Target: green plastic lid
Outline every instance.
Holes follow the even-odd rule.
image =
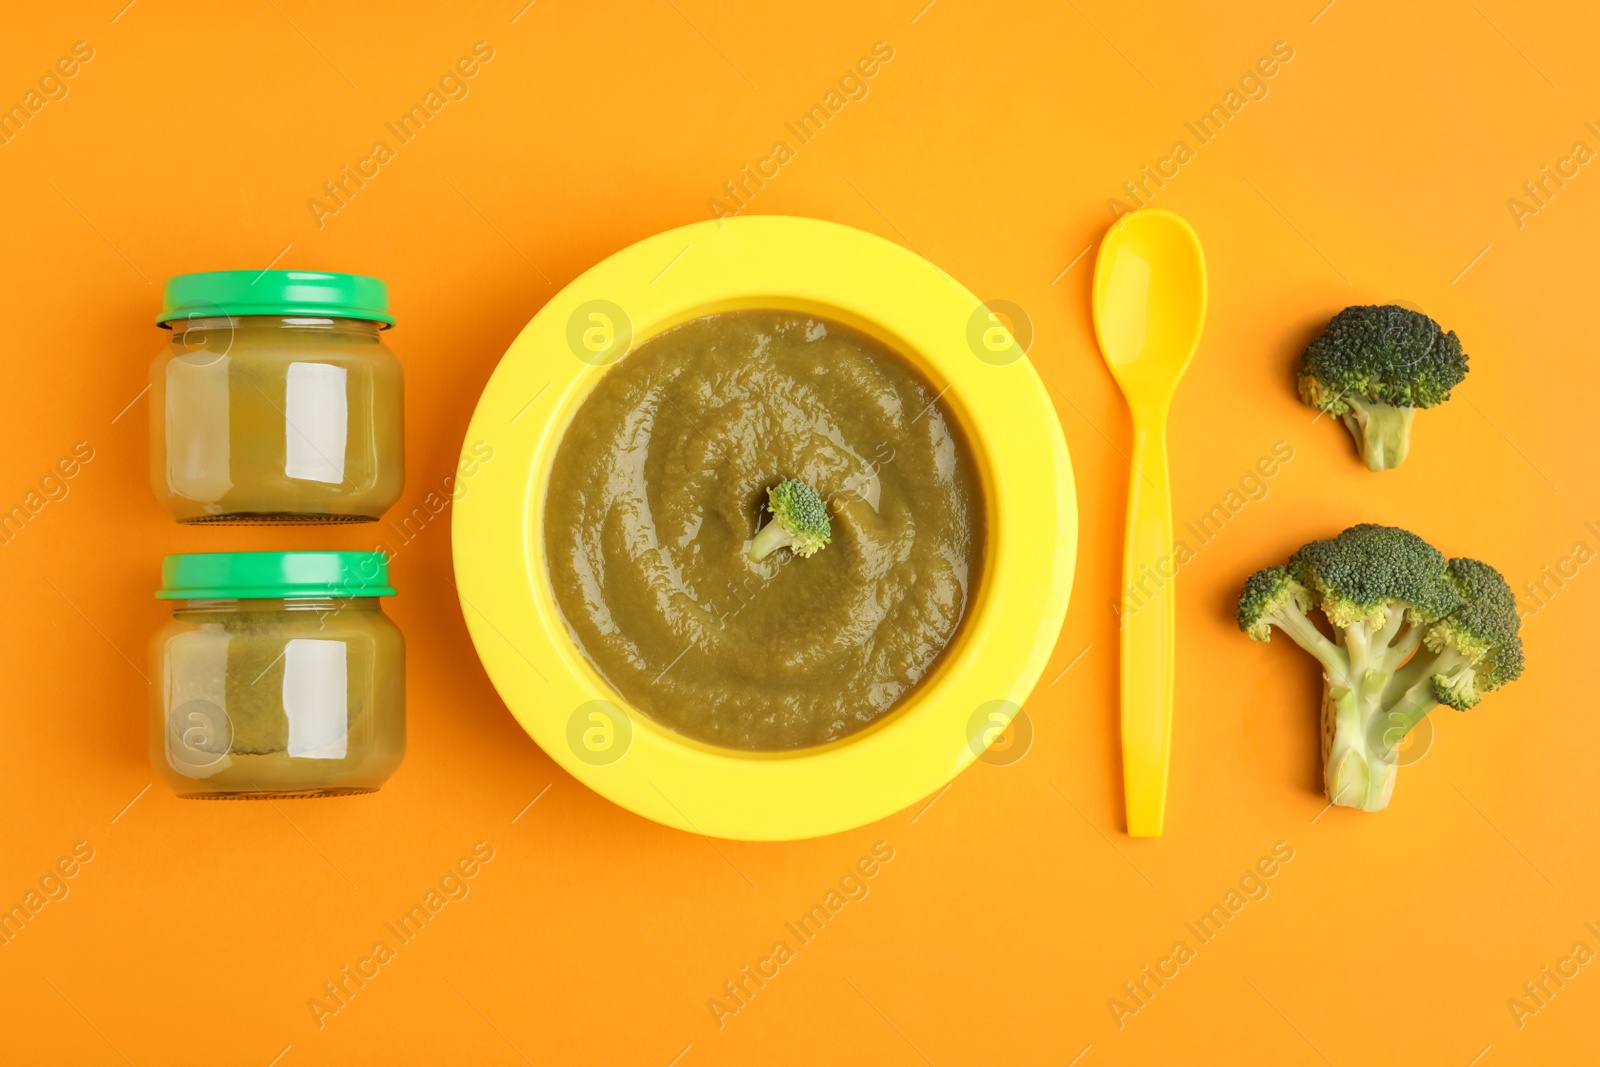
[[[381,552],[317,551],[180,554],[165,556],[162,571],[163,586],[155,598],[169,600],[368,597],[391,596],[396,592],[388,583],[387,557]]]
[[[389,314],[387,286],[381,279],[356,274],[279,270],[255,271],[247,270],[194,273],[170,277],[165,284],[163,306],[155,322],[162,327],[173,321],[212,316],[274,316],[293,315],[370,320],[393,326],[396,320]]]

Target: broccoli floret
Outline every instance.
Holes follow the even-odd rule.
[[[1299,395],[1306,404],[1343,419],[1370,470],[1381,471],[1399,466],[1408,453],[1415,410],[1442,404],[1468,372],[1468,358],[1454,332],[1446,332],[1429,316],[1395,305],[1347,307],[1332,318],[1321,335],[1304,350],[1298,376]]]
[[[830,521],[824,502],[815,490],[805,483],[796,479],[786,479],[768,490],[768,510],[773,516],[772,520],[760,530],[750,544],[749,556],[758,562],[780,548],[788,547],[798,556],[809,557],[832,541]]]
[[[1523,665],[1520,626],[1514,595],[1502,575],[1491,566],[1471,559],[1451,559],[1447,573],[1462,602],[1457,609],[1434,623],[1423,635],[1423,649],[1393,683],[1409,691],[1422,686],[1422,694],[1459,711],[1475,707],[1484,694],[1520,677]]]
[[[1319,631],[1306,613],[1316,603],[1313,593],[1295,579],[1289,567],[1275,566],[1259,571],[1248,579],[1241,594],[1236,614],[1240,628],[1253,640],[1270,642],[1272,626],[1277,626],[1330,667],[1339,662],[1339,649]]]
[[[1373,812],[1386,808],[1395,783],[1397,746],[1417,723],[1437,704],[1470,709],[1489,691],[1518,678],[1523,666],[1518,617],[1512,592],[1498,570],[1472,559],[1448,560],[1420,537],[1400,529],[1363,523],[1333,538],[1311,542],[1296,552],[1287,565],[1266,568],[1247,579],[1237,607],[1237,624],[1253,640],[1266,641],[1275,625],[1318,659],[1323,667],[1322,745],[1327,794],[1331,803]],[[1307,613],[1320,610],[1334,636],[1330,641]]]

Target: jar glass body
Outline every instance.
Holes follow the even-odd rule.
[[[151,762],[182,798],[231,799],[350,795],[376,791],[398,767],[405,750],[404,649],[403,636],[372,596],[334,599],[189,600],[176,602],[173,617],[152,637],[149,736]]]
[[[179,522],[228,524],[339,523],[374,521],[399,498],[404,484],[402,366],[381,342],[380,323],[357,319],[278,316],[216,317],[173,321],[171,344],[152,363],[150,405],[152,487],[158,498]]]

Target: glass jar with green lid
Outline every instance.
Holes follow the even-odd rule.
[[[172,332],[169,346],[152,364],[150,404],[152,486],[157,496],[179,522],[230,524],[344,523],[374,521],[401,496],[403,477],[402,367],[384,345],[380,333],[393,325],[384,281],[354,274],[271,270],[189,273],[169,279],[157,324]]]
[[[405,748],[404,646],[400,631],[381,609],[379,598],[393,595],[383,552],[250,552],[167,555],[158,599],[175,601],[173,617],[152,638],[149,743],[154,768],[185,798],[224,799],[339,796],[373,792],[399,767]]]

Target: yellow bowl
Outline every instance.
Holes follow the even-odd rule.
[[[1048,660],[1065,615],[1076,553],[1076,501],[1065,442],[1044,386],[1002,321],[950,276],[899,245],[848,227],[811,219],[766,216],[703,222],[657,235],[616,253],[569,284],[538,313],[511,346],[486,386],[466,435],[453,520],[454,563],[464,616],[489,677],[518,721],[546,752],[579,780],[623,807],[670,826],[715,837],[777,841],[843,831],[893,813],[942,787],[978,756],[1025,700]],[[903,705],[860,733],[822,746],[780,753],[754,753],[716,747],[679,735],[632,708],[591,667],[569,635],[552,595],[543,546],[543,506],[554,454],[576,410],[608,366],[639,342],[694,317],[743,308],[784,308],[817,313],[865,330],[915,362],[939,390],[971,441],[985,488],[988,544],[976,598],[941,666]]]

